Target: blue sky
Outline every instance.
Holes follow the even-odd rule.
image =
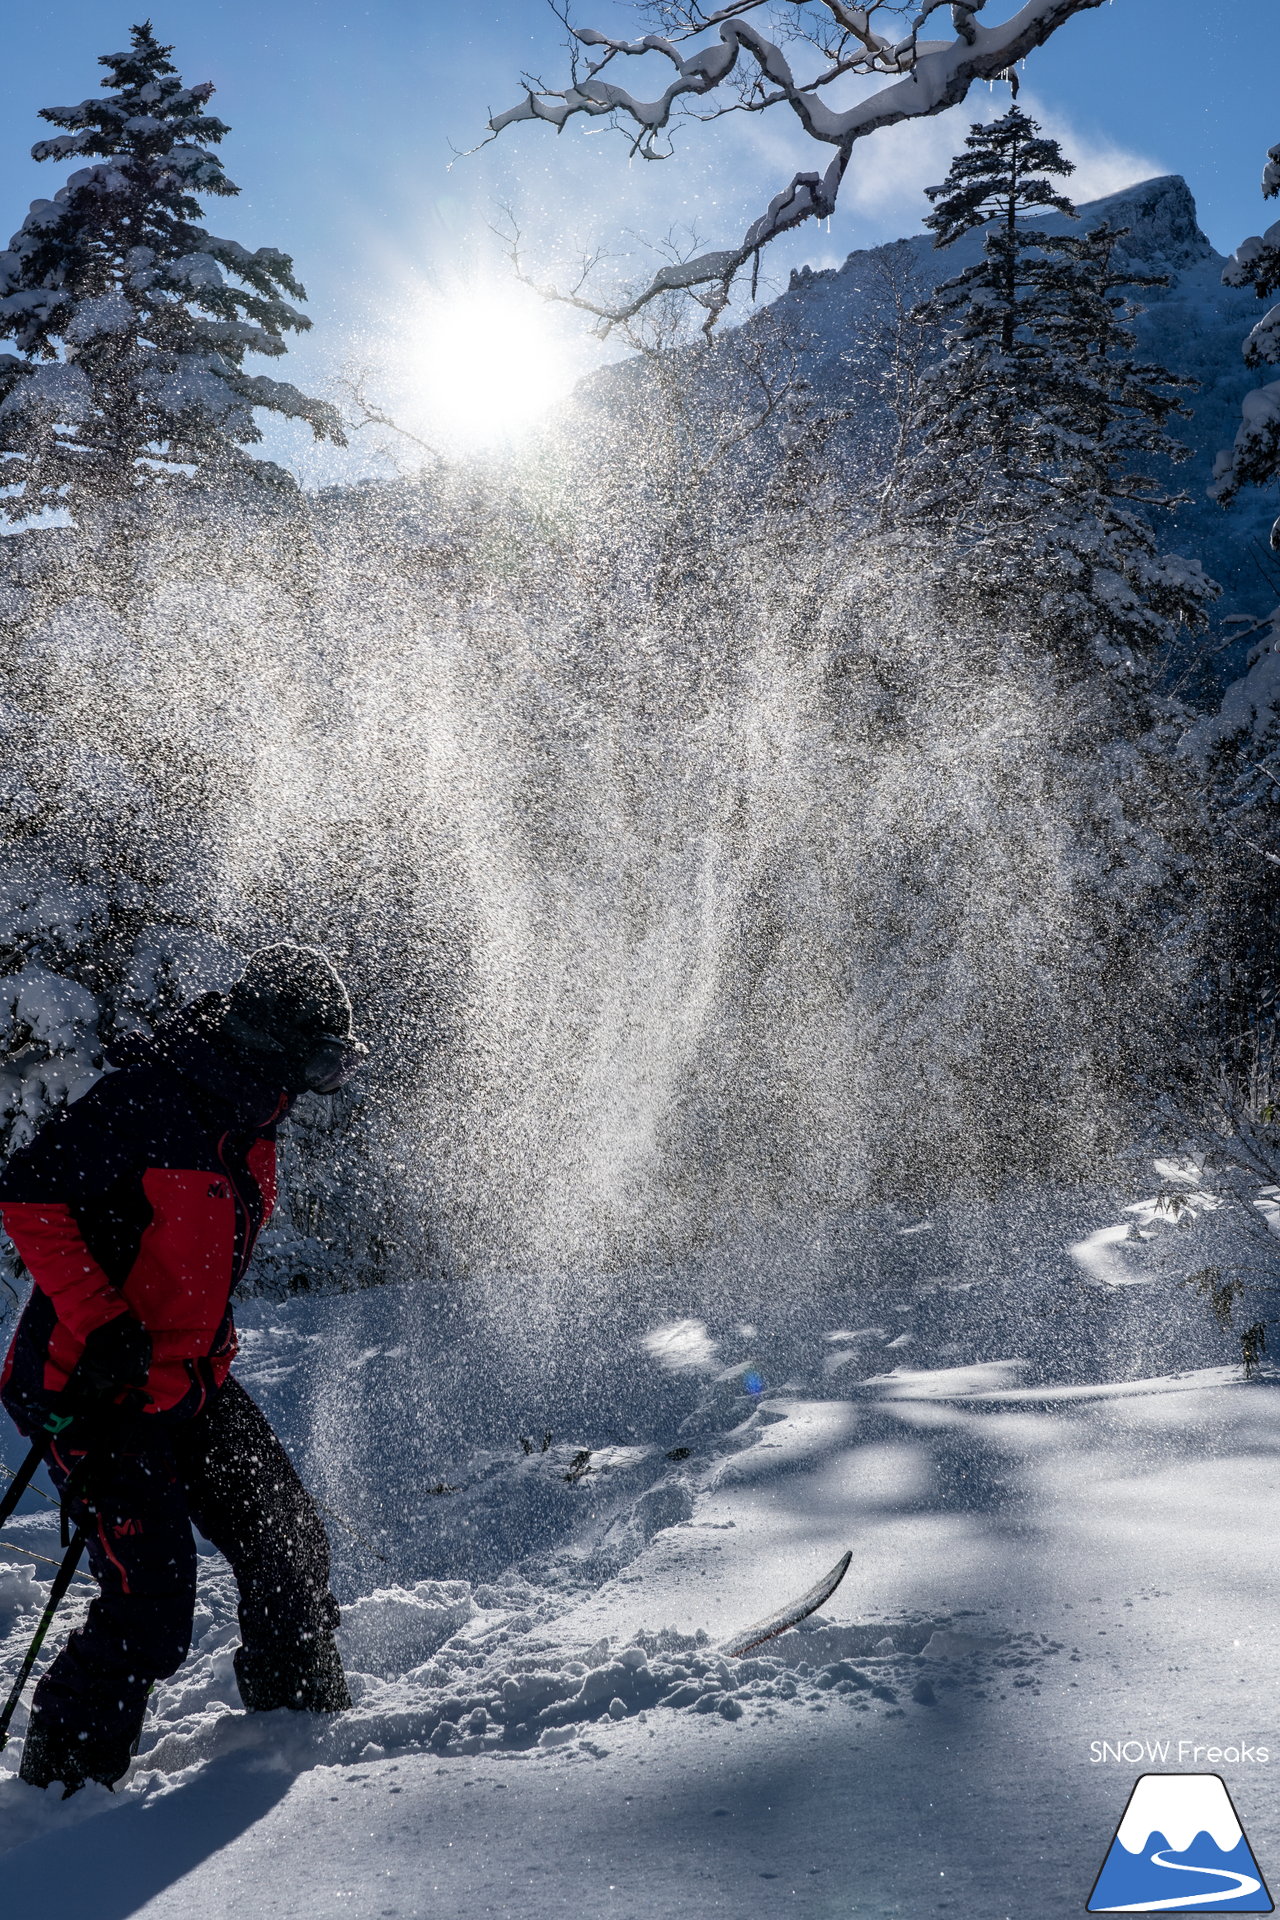
[[[734,237],[797,165],[815,164],[800,135],[769,117],[691,131],[676,159],[661,166],[629,165],[621,140],[577,123],[559,140],[547,127],[524,126],[450,169],[452,150],[481,138],[487,111],[516,101],[522,69],[554,81],[563,70],[562,30],[542,0],[370,0],[160,0],[152,17],[187,79],[216,82],[215,110],[233,127],[222,154],[243,195],[210,209],[214,231],[291,251],[308,290],[314,330],[289,357],[293,377],[320,392],[354,369],[366,369],[371,391],[409,424],[437,439],[480,442],[557,392],[600,354],[581,324],[513,288],[489,227],[503,201],[513,206],[549,276],[591,246],[639,258],[638,236],[691,226],[709,243]],[[1277,215],[1257,190],[1266,147],[1280,138],[1280,5],[1277,0],[1112,0],[1068,23],[1026,66],[1023,99],[1079,162],[1075,192],[1081,200],[1154,172],[1181,171],[1192,185],[1209,238],[1224,252]],[[55,34],[47,10],[32,3],[9,13],[0,86],[0,230],[13,231],[33,196],[52,194],[68,169],[30,161],[39,106],[81,99],[98,86],[97,54],[125,44],[135,12],[108,0],[60,0]],[[919,229],[922,185],[940,178],[970,119],[998,110],[1007,94],[982,88],[964,109],[863,143],[830,232],[810,226],[774,253],[775,278],[802,259],[832,265],[852,249]],[[576,19],[614,31],[637,32],[633,8],[578,0]],[[296,436],[282,444],[314,478],[351,470],[351,462],[310,461]],[[990,0],[993,19],[1012,11],[1012,0]]]

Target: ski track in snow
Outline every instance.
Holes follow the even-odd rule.
[[[192,1658],[157,1694],[137,1763],[115,1795],[91,1787],[65,1804],[16,1781],[17,1743],[0,1760],[0,1831],[9,1911],[106,1920],[350,1914],[381,1920],[450,1916],[801,1914],[1054,1920],[1081,1910],[1139,1766],[1095,1765],[1089,1743],[1099,1740],[1267,1741],[1266,1635],[1280,1573],[1270,1520],[1280,1439],[1280,1401],[1269,1378],[1245,1385],[1171,1287],[1158,1295],[1167,1348],[1141,1339],[1119,1378],[1116,1327],[1141,1328],[1134,1303],[1162,1274],[1142,1249],[1137,1280],[1095,1306],[1092,1283],[1074,1283],[1097,1320],[1093,1378],[1061,1377],[1040,1357],[973,1351],[972,1289],[896,1283],[854,1321],[847,1298],[785,1350],[783,1384],[743,1385],[769,1359],[767,1333],[750,1361],[720,1369],[728,1336],[710,1337],[668,1429],[593,1443],[581,1422],[571,1441],[473,1445],[416,1472],[413,1538],[438,1566],[479,1532],[524,1546],[486,1578],[419,1577],[391,1551],[386,1503],[313,1478],[363,1540],[334,1525],[355,1707],[336,1719],[242,1713],[233,1682],[234,1586],[220,1558],[205,1551]],[[334,1301],[250,1306],[242,1375],[302,1451],[322,1316],[355,1310]],[[850,1546],[850,1574],[820,1613],[743,1659],[727,1658],[722,1643],[809,1587]],[[42,1602],[44,1567],[0,1563],[0,1671],[12,1672]],[[1280,1832],[1264,1767],[1222,1764],[1260,1862]],[[384,1358],[402,1350],[395,1294],[363,1297],[351,1351],[366,1358],[379,1312]],[[9,1541],[56,1552],[56,1518],[40,1508],[6,1529]],[[830,1372],[831,1332],[866,1320],[857,1365]],[[1064,1296],[1057,1276],[1033,1307],[1050,1326]],[[884,1349],[913,1333],[910,1368]],[[90,1591],[78,1587],[63,1632]]]

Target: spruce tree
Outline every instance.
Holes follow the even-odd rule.
[[[1280,380],[1261,385],[1244,396],[1241,425],[1232,448],[1217,456],[1213,492],[1218,501],[1228,505],[1243,485],[1270,485],[1280,480]],[[1263,235],[1246,238],[1222,272],[1224,283],[1240,287],[1252,285],[1259,299],[1268,299],[1280,291],[1280,222],[1275,222]],[[1252,367],[1280,366],[1280,305],[1273,305],[1247,336],[1243,349],[1245,362]],[[1280,144],[1270,148],[1261,183],[1264,198],[1280,196]],[[1280,517],[1271,529],[1271,546],[1280,551]]]
[[[938,362],[921,384],[918,414],[919,452],[911,487],[919,506],[944,519],[954,533],[1001,496],[996,520],[1020,514],[1028,481],[1039,469],[1039,452],[1027,443],[1027,399],[1041,386],[1046,369],[1045,323],[1055,318],[1057,302],[1047,285],[1055,276],[1064,237],[1022,224],[1026,214],[1056,211],[1075,218],[1075,209],[1045,175],[1066,176],[1073,168],[1054,141],[1042,137],[1036,124],[1016,107],[991,126],[973,126],[944,183],[925,190],[934,207],[924,224],[935,232],[935,247],[946,248],[976,228],[982,229],[982,255],[955,277],[940,284],[914,317],[943,344]]]
[[[305,299],[288,256],[275,248],[250,249],[205,230],[199,196],[229,197],[238,193],[215,151],[229,128],[206,112],[212,83],[186,87],[148,22],[132,28],[130,50],[103,56],[105,94],[70,107],[42,108],[41,117],[66,130],[33,146],[36,160],[84,160],[51,200],[37,200],[0,261],[0,338],[12,340],[18,353],[0,353],[0,445],[9,492],[0,509],[12,521],[51,507],[68,508],[76,521],[94,509],[120,509],[160,488],[247,478],[292,487],[285,471],[242,450],[262,439],[256,409],[307,421],[316,437],[344,443],[336,409],[284,383],[243,371],[246,354],[281,356],[287,335],[312,323],[283,297]]]
[[[1029,276],[1034,285],[1034,263],[1041,255],[1040,235],[1020,227],[1019,218],[1034,211],[1056,210],[1074,217],[1075,211],[1067,197],[1055,191],[1046,175],[1066,176],[1075,169],[1054,140],[1042,137],[1038,125],[1016,106],[993,124],[972,126],[963,151],[955,157],[945,182],[925,190],[934,208],[922,223],[935,234],[935,247],[947,247],[976,227],[986,227],[983,261],[950,285],[980,284],[990,298],[992,320],[997,324],[1002,349],[1013,351]]]
[[[1167,428],[1185,409],[1180,394],[1189,382],[1135,356],[1133,288],[1165,283],[1127,267],[1120,255],[1125,230],[1103,224],[1083,234],[1055,233],[1022,222],[1024,214],[1052,209],[1075,218],[1075,209],[1044,175],[1066,173],[1071,165],[1017,108],[991,127],[974,127],[946,182],[930,191],[937,245],[947,245],[986,219],[981,258],[923,302],[915,317],[939,336],[942,352],[921,383],[916,452],[906,491],[908,516],[945,535],[946,558],[982,601],[1006,614],[1021,608],[1054,650],[1105,660],[1128,676],[1143,668],[1188,625],[1198,626],[1216,589],[1195,562],[1161,552],[1149,513],[1174,501],[1155,476],[1187,453]]]

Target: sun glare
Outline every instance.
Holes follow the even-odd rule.
[[[432,429],[455,442],[476,446],[490,445],[509,439],[535,423],[566,395],[586,365],[542,299],[517,285],[465,288],[431,297],[414,347],[412,377]]]

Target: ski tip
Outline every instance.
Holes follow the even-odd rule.
[[[823,1605],[837,1589],[847,1572],[853,1557],[852,1550],[847,1550],[840,1560],[807,1592],[772,1616],[755,1624],[726,1642],[720,1651],[727,1657],[741,1657],[793,1628]]]

